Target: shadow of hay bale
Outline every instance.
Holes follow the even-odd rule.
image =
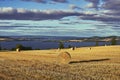
[[[58,63],[68,64],[70,61],[71,57],[70,53],[66,52],[62,52],[58,54],[60,55],[57,56],[57,59]]]
[[[97,59],[89,60],[77,61],[72,61],[68,63],[70,64],[79,63],[83,63],[96,62],[107,61],[111,59],[107,58],[104,58],[106,59]]]

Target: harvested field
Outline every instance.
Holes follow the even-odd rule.
[[[76,48],[74,51],[70,49],[65,49],[59,50],[59,51],[55,49],[49,50],[39,50],[23,51],[19,52],[13,51],[8,51],[0,52],[0,80],[120,80],[120,46],[101,46],[99,47],[90,47],[92,48],[88,47]],[[57,59],[58,53],[63,52],[66,51],[71,54],[71,59],[68,64],[59,64],[57,61]]]

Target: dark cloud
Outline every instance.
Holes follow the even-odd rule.
[[[97,15],[85,16],[81,16],[80,19],[85,20],[90,20],[103,22],[98,24],[100,25],[97,24],[93,25],[98,29],[103,29],[103,30],[108,27],[112,29],[112,28],[119,27],[120,27],[119,24],[120,26],[120,16],[113,15],[115,16],[111,15],[113,16],[109,15],[105,15],[107,14],[102,15],[96,14]]]
[[[120,0],[103,0],[104,2],[102,6],[103,10],[104,9],[109,11],[104,14],[111,16],[118,18],[120,18],[120,14],[119,16],[120,12]],[[120,21],[120,20],[119,19],[119,21]]]
[[[51,0],[55,2],[65,3],[69,2],[66,0]]]
[[[91,13],[88,12],[88,13],[84,11],[82,12],[69,11],[61,10],[42,10],[44,11],[36,10],[29,10],[21,9],[5,8],[0,8],[0,19],[9,20],[60,20],[60,21],[66,17],[75,16],[81,17],[79,18],[82,20],[88,20],[99,21],[103,22],[107,24],[110,24],[112,22],[120,22],[120,9],[119,11],[120,7],[120,0],[84,0],[87,1],[93,4],[93,8],[96,8],[96,10],[99,6],[100,1],[103,1],[103,4],[101,4],[102,9],[99,13],[99,11],[95,11],[98,13],[93,12]],[[62,3],[67,2],[69,1],[63,0],[49,0],[51,1],[58,2]],[[79,7],[75,5],[70,5],[71,9],[74,9],[79,8]],[[48,1],[46,0],[24,0],[27,1],[38,1],[42,2],[43,1]],[[115,23],[112,24],[120,25],[120,23],[117,24]],[[70,23],[66,23],[64,24],[68,24]]]
[[[28,1],[29,2],[30,1],[40,3],[46,3],[46,0],[20,0],[23,1]]]
[[[58,25],[57,27],[55,26],[42,26],[36,25],[38,26],[33,25],[35,26],[25,25],[14,25],[14,24],[11,26],[0,26],[1,29],[2,27],[6,29],[7,28],[26,28],[31,29],[29,28],[33,29],[31,28],[38,28],[36,29],[40,28],[38,29],[45,28],[58,28]]]
[[[42,10],[44,11],[36,10],[30,10],[20,9],[6,8],[0,8],[0,19],[3,20],[1,19],[6,20],[56,20],[61,19],[65,17],[74,16],[80,16],[85,14],[73,11],[58,10]]]
[[[103,0],[104,2],[105,3],[101,6],[105,9],[112,10],[119,10],[120,12],[120,0]]]
[[[80,17],[81,19],[86,20],[92,20],[96,21],[109,22],[116,21],[120,21],[120,17],[108,16],[104,15],[100,16],[98,13],[98,15],[88,16],[84,16]]]
[[[120,0],[101,0],[102,1],[103,1],[101,5],[100,13],[99,10],[96,15],[93,15],[89,16],[89,15],[79,17],[82,18],[80,19],[86,20],[101,21],[107,24],[111,23],[112,22],[120,22],[120,14],[119,16],[120,12]],[[94,7],[92,8],[97,8],[100,2],[100,0],[89,0],[85,0],[88,1],[94,4]],[[118,25],[119,24],[113,23],[114,24]]]
[[[60,22],[60,24],[64,24],[71,25],[80,24],[80,22],[76,21],[77,22],[70,21],[72,22]]]
[[[48,1],[52,2],[65,3],[69,2],[66,0],[49,0],[49,1],[47,0],[20,0],[23,1],[29,2],[30,1],[40,3],[45,3],[50,2]]]

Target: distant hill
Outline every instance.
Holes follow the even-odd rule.
[[[79,42],[92,41],[106,41],[107,42],[113,40],[111,39],[115,37],[117,41],[120,41],[120,36],[113,36],[101,37],[97,36],[89,37],[71,37],[67,36],[69,37],[63,36],[59,36],[61,37],[55,36],[0,36],[0,41],[30,41],[34,40],[41,41],[58,41],[71,42]]]

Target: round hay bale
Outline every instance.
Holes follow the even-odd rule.
[[[66,52],[61,52],[58,56],[58,61],[59,63],[63,63],[68,64],[71,58],[71,57],[70,53]]]

